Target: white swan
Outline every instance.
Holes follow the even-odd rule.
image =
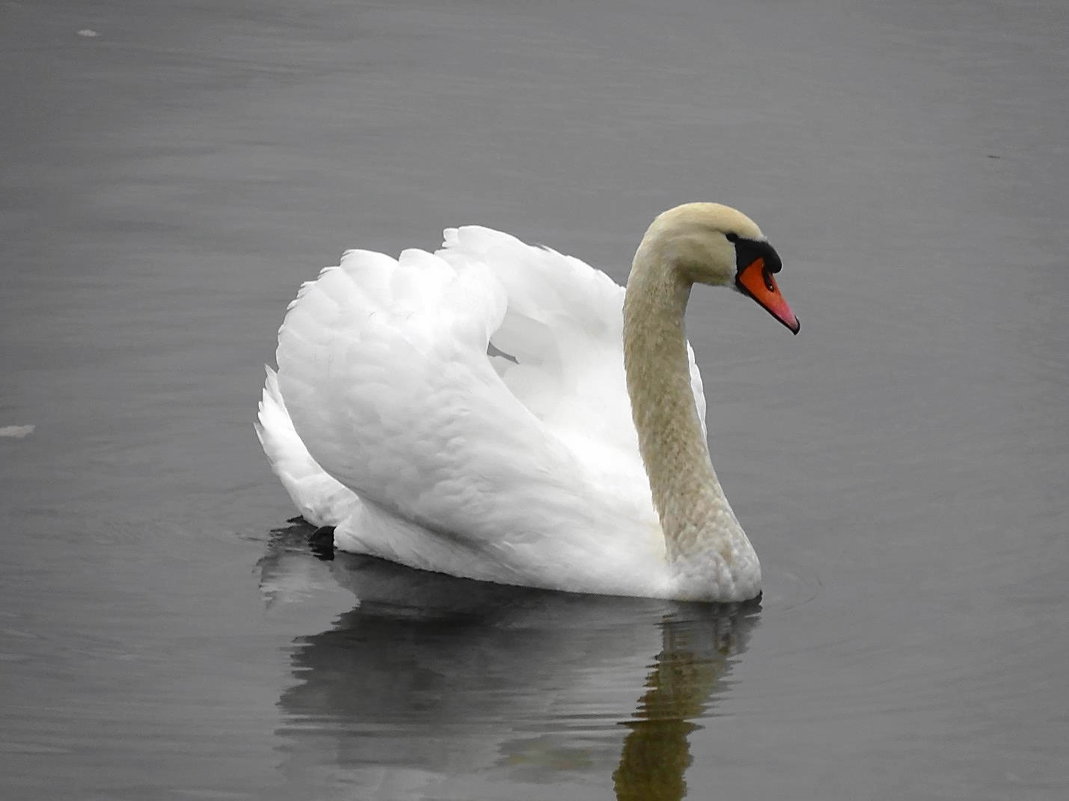
[[[701,379],[684,333],[684,313],[693,282],[732,286],[755,299],[796,334],[799,323],[774,283],[780,260],[752,219],[724,205],[703,203],[683,205],[657,216],[637,249],[626,292],[609,277],[577,260],[480,226],[446,230],[444,247],[434,254],[406,249],[398,259],[355,249],[299,290],[278,333],[277,374],[269,368],[256,429],[271,464],[303,516],[312,524],[335,526],[335,546],[419,568],[487,581],[579,592],[715,601],[742,601],[760,594],[760,562],[721,489],[707,452]]]

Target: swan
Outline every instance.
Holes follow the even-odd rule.
[[[755,222],[737,210],[715,203],[690,203],[663,212],[652,222],[637,250],[626,289],[582,261],[481,226],[451,227],[438,251],[404,250],[397,259],[368,250],[352,250],[301,287],[279,330],[275,370],[268,368],[255,428],[271,466],[306,521],[334,528],[334,546],[422,569],[478,580],[574,592],[718,602],[745,601],[761,594],[761,566],[718,481],[707,448],[703,386],[685,331],[684,314],[693,283],[728,286],[752,298],[795,334],[800,325],[774,280],[782,262]]]

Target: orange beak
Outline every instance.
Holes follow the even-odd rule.
[[[738,289],[752,298],[795,334],[799,332],[800,324],[798,319],[779,290],[772,272],[767,268],[764,258],[757,257],[736,274],[736,285]]]

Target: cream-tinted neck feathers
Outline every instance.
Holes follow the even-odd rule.
[[[635,256],[624,302],[624,357],[627,383],[639,444],[665,540],[667,558],[677,583],[677,597],[707,598],[713,584],[719,596],[746,596],[744,585],[760,586],[760,567],[752,547],[724,495],[712,465],[691,389],[684,316],[692,285],[697,282],[721,285],[730,284],[735,274],[735,251],[726,233],[750,239],[763,238],[759,228],[743,214],[719,204],[688,204],[661,214],[649,228]]]

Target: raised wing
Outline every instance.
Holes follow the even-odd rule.
[[[444,247],[435,254],[406,249],[398,259],[356,249],[302,287],[279,331],[277,406],[287,413],[311,463],[324,469],[322,488],[336,481],[360,495],[367,528],[412,538],[411,549],[427,548],[419,530],[434,532],[461,551],[465,549],[503,565],[538,565],[556,545],[567,545],[556,557],[601,561],[610,573],[614,553],[626,554],[631,568],[636,557],[660,559],[664,547],[638,450],[625,386],[621,341],[623,287],[582,262],[483,227],[447,229]],[[692,379],[701,420],[705,411],[700,378],[692,360]],[[260,420],[274,408],[267,390]],[[390,515],[415,527],[403,529],[389,522]]]
[[[303,288],[280,329],[277,356],[281,392],[295,429],[316,463],[337,480],[391,513],[442,534],[510,550],[544,546],[546,536],[567,536],[567,530],[590,532],[648,527],[652,510],[644,480],[624,487],[611,483],[623,473],[603,474],[594,460],[567,443],[510,389],[486,356],[491,335],[501,329],[513,300],[485,260],[443,257],[409,249],[397,260],[369,251],[347,251],[339,267],[329,268]],[[524,350],[525,366],[538,358],[534,349]],[[641,467],[636,450],[631,456],[632,474]],[[536,381],[533,369],[526,378],[528,385]]]

